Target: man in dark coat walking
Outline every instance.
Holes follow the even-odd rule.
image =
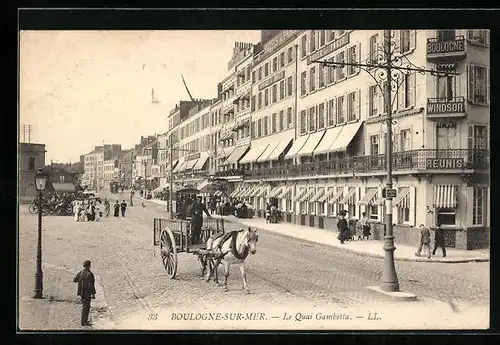
[[[191,244],[198,244],[200,240],[201,228],[203,224],[203,212],[207,213],[208,218],[212,218],[205,204],[201,202],[201,197],[198,197],[195,201],[191,206]]]
[[[77,273],[72,282],[78,283],[77,295],[81,297],[82,303],[81,325],[84,326],[91,326],[91,325],[88,319],[89,314],[91,305],[91,299],[94,299],[96,294],[95,285],[95,279],[93,273],[90,271],[91,263],[89,260],[85,260],[83,264],[84,269]]]
[[[437,222],[437,227],[435,231],[435,243],[432,255],[436,255],[436,251],[440,246],[442,249],[443,257],[446,257],[445,240],[444,234],[444,230],[441,228],[441,224]]]

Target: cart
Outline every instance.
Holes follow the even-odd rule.
[[[154,237],[154,246],[159,246],[160,253],[163,265],[169,278],[174,279],[176,275],[178,266],[178,260],[177,255],[182,252],[195,254],[201,263],[202,268],[201,273],[203,277],[207,264],[209,268],[212,272],[215,266],[213,253],[205,248],[206,241],[212,236],[224,234],[224,220],[216,218],[205,218],[201,231],[201,244],[191,244],[191,223],[189,220],[165,219],[155,218],[153,227]]]

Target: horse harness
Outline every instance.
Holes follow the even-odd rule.
[[[236,230],[217,236],[214,240],[222,238],[216,248],[221,252],[217,256],[218,261],[222,260],[229,252],[223,253],[222,248],[223,244],[228,240],[231,239],[230,250],[237,260],[245,260],[249,253],[249,247],[247,246],[244,247],[243,253],[239,253],[236,247],[236,242],[238,233],[244,230],[239,230],[237,231]],[[258,240],[258,236],[256,236],[256,241]]]

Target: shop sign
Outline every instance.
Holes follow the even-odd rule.
[[[312,61],[318,60],[343,47],[348,44],[349,44],[349,32],[341,37],[335,40],[329,44],[322,48],[311,54],[307,57],[307,63],[308,65],[312,63]]]
[[[429,169],[463,169],[464,167],[464,159],[462,158],[427,158],[426,161],[426,168]]]
[[[275,83],[285,78],[285,71],[281,71],[281,72],[274,75],[269,78],[261,83],[260,85],[259,83],[259,91],[266,88]]]

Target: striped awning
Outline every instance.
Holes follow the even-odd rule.
[[[289,187],[284,188],[280,193],[276,195],[276,198],[283,199],[291,199],[292,186],[287,186]]]
[[[360,205],[368,205],[372,204],[373,200],[378,192],[378,188],[371,188],[373,189],[368,189],[363,197],[359,202]]]
[[[279,186],[274,188],[268,193],[268,197],[270,198],[273,198],[277,196],[285,187],[283,186]]]
[[[354,196],[356,192],[356,188],[350,188],[348,192],[343,198],[343,199],[339,202],[343,204],[354,205]]]
[[[238,187],[229,194],[229,197],[235,197],[237,194],[238,193],[242,191],[242,188],[240,187]]]
[[[293,202],[297,202],[300,199],[305,195],[307,194],[307,188],[305,188],[301,190],[297,194],[292,200]]]
[[[246,197],[246,195],[250,193],[253,189],[254,187],[252,186],[250,186],[244,189],[239,193],[236,195],[239,197]]]
[[[318,202],[320,198],[322,198],[325,194],[326,189],[324,188],[322,188],[318,190],[317,191],[311,199],[310,202]]]
[[[265,197],[269,191],[270,187],[268,186],[260,186],[256,191],[254,196],[257,197]]]
[[[405,187],[402,188],[401,187],[398,194],[395,199],[394,197],[393,204],[395,206],[397,206],[403,208],[409,208],[409,203],[408,196],[411,188]]]
[[[310,190],[297,201],[302,202],[308,201],[309,203],[310,201],[310,200],[316,192],[315,189],[312,189]]]
[[[337,203],[340,198],[341,198],[343,194],[343,190],[341,190],[336,193],[328,200],[328,204],[333,204]]]
[[[327,192],[320,198],[319,198],[318,202],[324,202],[328,200],[330,198],[335,194],[335,188],[329,188]]]
[[[214,193],[214,196],[221,196],[222,195],[222,191],[218,190]]]
[[[372,204],[372,205],[377,206],[384,204],[385,200],[385,198],[384,197],[380,197],[376,199],[375,199]]]
[[[251,187],[247,192],[245,192],[243,196],[246,197],[253,197],[259,189],[261,187],[255,186]]]
[[[438,208],[457,208],[457,185],[436,185],[434,188],[434,206]]]
[[[240,187],[235,194],[234,197],[242,197],[244,193],[245,194],[248,190],[249,192],[250,187]]]

